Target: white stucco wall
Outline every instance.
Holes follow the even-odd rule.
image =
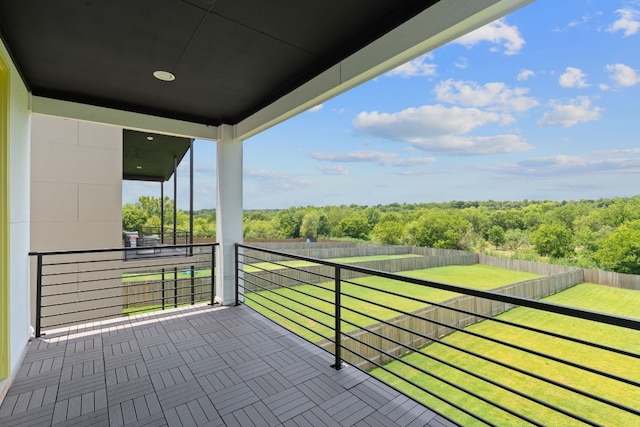
[[[29,94],[9,56],[4,45],[0,42],[0,53],[10,67],[9,133],[10,168],[9,175],[9,189],[10,195],[9,220],[10,240],[9,244],[10,280],[9,296],[10,306],[10,375],[15,376],[31,334],[29,316],[29,261],[28,256],[30,237],[30,125]]]

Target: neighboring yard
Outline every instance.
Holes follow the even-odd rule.
[[[266,262],[253,263],[244,267],[244,271],[251,272],[267,270],[271,271],[290,267],[295,268],[300,268],[314,266],[319,264],[307,261],[297,260],[291,260],[289,261],[282,261],[277,264]],[[401,254],[399,255],[378,255],[366,256],[348,257],[327,259],[326,261],[344,264],[350,264],[360,262],[385,260],[389,260],[409,258],[419,257],[422,255],[412,254]]]
[[[604,425],[628,426],[640,424],[640,419],[586,398],[451,349],[440,344],[432,344],[422,351],[461,366],[469,367],[483,375],[544,400],[552,399],[555,404],[572,412],[585,415]],[[485,355],[494,360],[500,360],[587,391],[597,390],[598,394],[619,403],[636,408],[640,399],[640,390],[631,386],[624,386],[589,373],[470,336],[460,331],[447,336],[445,341]],[[610,372],[640,382],[640,362],[635,359],[547,337],[485,320],[466,329],[485,335],[506,340],[588,366]],[[516,308],[497,317],[521,324],[525,324],[630,351],[640,354],[640,332],[576,319],[568,319],[564,316],[540,312],[526,308]],[[492,400],[513,408],[547,425],[578,425],[579,423],[526,400],[414,353],[403,358],[409,361]],[[640,292],[584,283],[543,300],[547,301],[597,311],[631,317],[640,318]],[[417,383],[439,393],[499,425],[522,425],[523,421],[514,418],[448,386],[399,362],[386,364],[387,369],[400,372]],[[479,423],[419,390],[407,385],[381,369],[376,369],[371,373],[465,426]]]
[[[285,261],[279,262],[279,265],[267,262],[256,263],[244,266],[244,270],[250,272],[255,272],[263,270],[275,270],[290,267],[299,268],[313,266],[318,264],[306,261],[301,261],[296,260],[292,261]],[[338,258],[325,260],[336,263],[342,263],[346,264],[366,261],[389,260],[416,257],[421,255],[409,254],[403,254],[401,255],[391,255],[365,256]],[[124,273],[122,282],[127,283],[143,281],[156,281],[161,280],[161,274],[157,273],[148,274],[142,273]],[[195,277],[205,277],[210,275],[211,269],[196,270]],[[178,273],[178,279],[186,279],[191,277],[189,270],[180,270]],[[167,270],[165,278],[173,277],[173,270]]]
[[[308,285],[301,285],[291,289],[287,288],[252,293],[248,296],[269,309],[263,307],[247,298],[244,303],[310,341],[315,342],[332,337],[334,305],[333,282],[324,282],[316,286]],[[428,304],[376,291],[378,289],[435,302],[441,302],[454,297],[454,293],[428,287],[370,276],[356,279],[352,281],[375,289],[369,289],[346,283],[342,283],[342,293],[350,296],[342,295],[342,305],[371,315],[379,319],[388,319],[401,315],[394,308],[405,311],[414,311],[424,307]],[[539,275],[476,264],[468,266],[455,266],[437,267],[400,273],[406,276],[458,285],[478,289],[487,290],[522,281],[539,277]],[[365,316],[351,312],[343,307],[343,318],[358,325],[358,327],[343,322],[342,327],[344,333],[377,322]],[[294,318],[312,331],[299,326],[283,317]],[[306,319],[292,310],[300,312],[316,320]],[[381,303],[382,307],[367,302]]]
[[[162,278],[161,273],[150,273],[139,272],[135,273],[127,273],[123,274],[123,283],[128,285],[136,292],[141,292],[136,287],[148,284],[155,287],[159,289]],[[244,266],[244,271],[254,272],[265,270],[276,270],[291,267],[299,268],[317,265],[317,264],[305,261],[296,261],[285,261],[281,262],[282,266],[269,263],[258,263]],[[400,255],[389,255],[348,257],[331,259],[326,261],[346,264],[367,261],[387,260],[417,257],[420,255],[410,254],[404,254]],[[123,315],[126,316],[139,314],[147,312],[162,310],[162,304],[157,304],[142,306],[134,301],[131,306],[123,308]],[[172,292],[174,276],[173,269],[168,269],[165,273],[165,279],[168,292]],[[177,280],[191,279],[191,272],[186,269],[180,269],[177,273]],[[211,269],[200,269],[194,271],[194,278],[207,277],[211,275]],[[173,294],[167,296],[166,303],[166,308],[173,308]],[[196,302],[200,302],[209,300],[208,296],[199,295]],[[178,305],[186,305],[182,303]]]

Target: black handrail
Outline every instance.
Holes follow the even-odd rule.
[[[535,325],[523,325],[493,316],[515,307],[521,307],[626,329],[630,331],[640,331],[640,320],[500,293],[429,281],[367,268],[328,261],[250,245],[238,244],[236,248],[237,292],[242,294],[247,304],[276,321],[280,317],[324,340],[313,343],[327,349],[331,349],[335,360],[332,366],[340,370],[343,360],[365,370],[366,366],[380,369],[436,399],[485,424],[492,425],[492,421],[453,401],[447,396],[416,383],[390,368],[383,362],[385,358],[427,376],[435,374],[405,359],[405,354],[419,354],[421,358],[430,359],[547,409],[586,424],[597,425],[589,413],[582,413],[556,403],[547,396],[532,395],[523,390],[475,371],[472,366],[458,366],[454,362],[419,351],[422,345],[436,343],[465,355],[547,384],[636,417],[640,417],[637,405],[614,400],[597,389],[585,388],[576,383],[546,376],[544,371],[534,372],[507,361],[497,360],[448,341],[445,336],[451,332],[466,334],[474,339],[484,340],[571,369],[575,369],[627,387],[640,398],[640,376],[628,377],[573,357],[568,358],[512,341],[508,338],[488,336],[467,327],[475,322],[490,322],[567,342],[573,345],[589,347],[630,360],[640,369],[640,354],[602,342],[591,342],[583,337],[573,337]],[[428,301],[414,295],[407,295],[366,285],[346,278],[347,273],[358,276],[372,276],[456,293],[465,297],[501,303],[498,313],[479,311],[479,306],[458,307],[453,303]],[[449,324],[430,315],[389,307],[390,311],[398,314],[399,318],[383,319],[349,306],[352,301],[364,302],[373,307],[387,308],[381,300],[373,301],[345,289],[343,284],[348,284],[350,289],[360,288],[397,298],[402,298],[423,304],[433,310],[455,313],[456,324]],[[435,379],[490,405],[504,413],[536,426],[545,421],[470,389],[464,384],[456,384],[449,378],[435,375]],[[435,333],[425,333],[399,323],[403,318],[414,319],[406,324],[429,323],[442,330]],[[276,259],[298,260],[313,263],[314,267],[289,267],[282,261],[273,261],[261,254],[275,255]],[[334,298],[315,295],[312,288],[322,288],[332,293]],[[352,321],[346,313],[353,313],[364,320]],[[298,301],[299,297],[309,298],[317,303]],[[264,263],[274,265],[274,270],[258,265]],[[333,304],[331,312],[327,311],[327,304]],[[316,322],[316,328],[309,325],[308,321]],[[385,345],[372,344],[378,340]],[[280,292],[285,287],[289,293]]]
[[[124,255],[136,251],[144,251],[147,247],[106,248],[79,250],[43,251],[30,251],[29,255],[36,258],[36,290],[35,335],[39,338],[45,329],[122,316],[124,308],[131,314],[153,310],[153,306],[159,305],[163,311],[168,307],[206,302],[211,305],[215,304],[216,243],[162,245],[155,254],[134,258]],[[169,270],[172,277],[166,277]]]

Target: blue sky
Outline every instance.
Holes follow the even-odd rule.
[[[272,209],[313,205],[413,203],[458,200],[570,200],[639,195],[640,190],[640,0],[538,0],[524,8],[245,141],[244,146],[244,209]],[[215,142],[196,141],[194,166],[196,171],[195,209],[215,206]],[[137,183],[126,183],[122,201],[136,201],[138,194],[159,195],[159,190]],[[184,161],[179,174],[179,207],[187,208],[188,159]]]

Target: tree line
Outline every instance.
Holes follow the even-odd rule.
[[[248,210],[243,213],[244,237],[248,239],[328,239],[351,240],[393,245],[406,245],[465,250],[541,261],[634,274],[640,274],[640,195],[635,197],[571,201],[454,201],[439,203],[398,203],[370,206],[353,205],[292,207],[280,210]],[[134,204],[126,204],[123,208],[123,230],[128,231],[160,226],[160,198],[143,196]],[[194,237],[215,238],[215,210],[211,209],[194,212]],[[173,227],[173,202],[167,197],[165,201],[165,227]],[[187,213],[178,210],[177,225],[178,230],[189,230],[189,217]]]

